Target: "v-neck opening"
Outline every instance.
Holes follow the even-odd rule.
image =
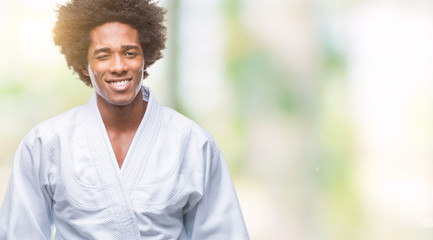
[[[118,231],[132,237],[129,239],[138,239],[139,231],[135,218],[129,193],[125,180],[121,173],[113,148],[98,108],[96,100],[96,92],[86,105],[86,120],[85,122],[89,139],[89,150],[93,153],[94,157],[93,160],[98,170],[98,174],[102,184],[105,197],[114,204],[110,209],[117,222],[132,221],[130,225],[126,226]],[[125,160],[122,167],[122,169],[125,165]]]
[[[146,92],[143,86],[141,90],[142,94],[142,100],[147,103],[146,111],[145,112],[142,118],[138,127],[135,132],[122,163],[122,164],[119,168],[120,172],[123,172],[124,167],[128,164],[129,160],[133,154],[132,152],[134,151],[133,148],[135,148],[136,142],[138,141],[137,138],[140,138],[140,134],[146,127],[149,117],[151,110],[150,97],[147,95],[151,93],[146,93]],[[118,164],[115,154],[114,149],[112,145],[110,140],[111,147],[116,161]],[[108,136],[108,131],[107,134]]]
[[[120,171],[125,181],[126,186],[129,192],[133,189],[137,181],[141,179],[140,175],[144,172],[159,131],[160,125],[160,115],[161,113],[160,108],[150,89],[143,87],[144,94],[143,95],[144,100],[148,103],[146,112],[137,130],[126,155]]]
[[[142,86],[143,100],[147,102],[147,109],[133,138],[121,167],[119,167],[111,142],[96,103],[96,95],[92,96],[92,100],[89,102],[90,114],[94,116],[94,123],[96,128],[98,128],[98,136],[93,137],[94,144],[91,144],[95,151],[100,151],[97,160],[102,168],[110,172],[110,175],[115,176],[128,193],[132,191],[137,183],[141,180],[147,166],[153,148],[160,130],[162,122],[162,110],[153,95],[151,89]]]
[[[139,134],[145,126],[148,118],[149,113],[151,108],[149,103],[150,99],[150,93],[146,90],[144,86],[141,88],[142,100],[147,102],[146,110],[143,116],[140,121],[139,125],[135,132],[131,142],[129,145],[121,166],[120,166],[111,140],[106,127],[102,118],[102,116],[96,102],[97,117],[102,126],[103,137],[108,145],[110,160],[114,162],[120,172],[122,172],[130,157],[132,150],[131,150],[135,144],[137,138],[139,138]]]
[[[121,171],[122,173],[130,161],[131,155],[133,155],[134,150],[137,140],[138,142],[137,138],[140,138],[141,131],[142,133],[146,127],[149,117],[150,116],[152,111],[152,107],[150,103],[151,99],[150,98],[150,89],[148,92],[143,86],[141,89],[142,96],[142,100],[147,103],[146,111],[141,119],[140,124],[139,124],[137,129],[134,134],[134,136],[132,139],[131,144],[129,144],[128,151],[127,150],[124,160],[123,158],[122,166],[119,166],[120,173]],[[110,147],[113,149],[113,152],[115,158],[116,156],[113,146]],[[116,162],[117,162],[117,158],[116,157]],[[108,131],[107,134],[108,136]]]

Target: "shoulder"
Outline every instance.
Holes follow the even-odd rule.
[[[77,106],[60,114],[46,120],[34,126],[26,135],[23,140],[25,143],[32,144],[36,142],[47,142],[57,137],[68,130],[76,128],[76,125],[81,122],[77,119],[81,117],[80,114],[83,106]]]
[[[14,164],[21,164],[32,166],[34,166],[34,170],[39,168],[35,166],[46,166],[52,159],[53,162],[61,149],[62,144],[66,142],[71,133],[74,133],[74,125],[77,124],[76,121],[77,116],[80,111],[80,107],[76,107],[63,113],[42,122],[33,127],[24,137],[20,143],[15,153]],[[66,140],[62,142],[60,139]]]
[[[183,132],[186,137],[188,141],[189,145],[196,145],[202,147],[210,148],[210,150],[214,150],[218,147],[214,139],[209,132],[202,127],[194,121],[180,113],[168,107],[162,107],[163,115],[163,128],[170,129],[177,132]]]

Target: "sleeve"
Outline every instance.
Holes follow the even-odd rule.
[[[191,207],[184,215],[184,224],[186,233],[189,238],[193,240],[206,239],[211,239],[238,240],[249,239],[245,224],[243,218],[229,170],[221,152],[218,148],[213,151],[209,155],[205,154],[206,161],[203,167],[204,175],[204,189],[202,195],[191,200]]]
[[[51,199],[45,188],[41,186],[40,175],[40,171],[41,149],[39,144],[30,145],[23,140],[19,146],[15,155],[12,173],[0,213],[0,240],[11,240],[18,239],[23,240],[30,239],[35,240],[51,238],[52,219],[51,214]]]

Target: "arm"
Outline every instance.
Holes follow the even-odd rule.
[[[8,189],[5,196],[0,213],[0,240],[27,239],[51,239],[51,233],[52,219],[50,210],[51,208],[51,199],[46,189],[42,186],[40,178],[40,163],[42,152],[39,141],[34,145],[27,143],[24,139],[19,146],[15,155],[12,174],[9,182]]]
[[[197,201],[184,216],[185,229],[188,236],[193,240],[204,239],[220,239],[229,240],[234,239],[238,240],[249,239],[248,235],[236,194],[228,168],[220,150],[217,148],[209,154],[205,154],[206,158],[204,169],[204,190],[201,198],[196,200]]]

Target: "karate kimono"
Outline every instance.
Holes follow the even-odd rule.
[[[95,93],[87,104],[76,107],[36,126],[26,135],[19,146],[14,159],[13,171],[0,214],[0,240],[50,239],[52,228],[56,227],[56,240],[92,239],[104,240],[115,239],[201,239],[249,239],[229,171],[219,148],[209,134],[192,121],[171,109],[158,104],[149,88],[142,87],[143,100],[148,102],[147,109],[120,169],[103,122],[97,107]]]

